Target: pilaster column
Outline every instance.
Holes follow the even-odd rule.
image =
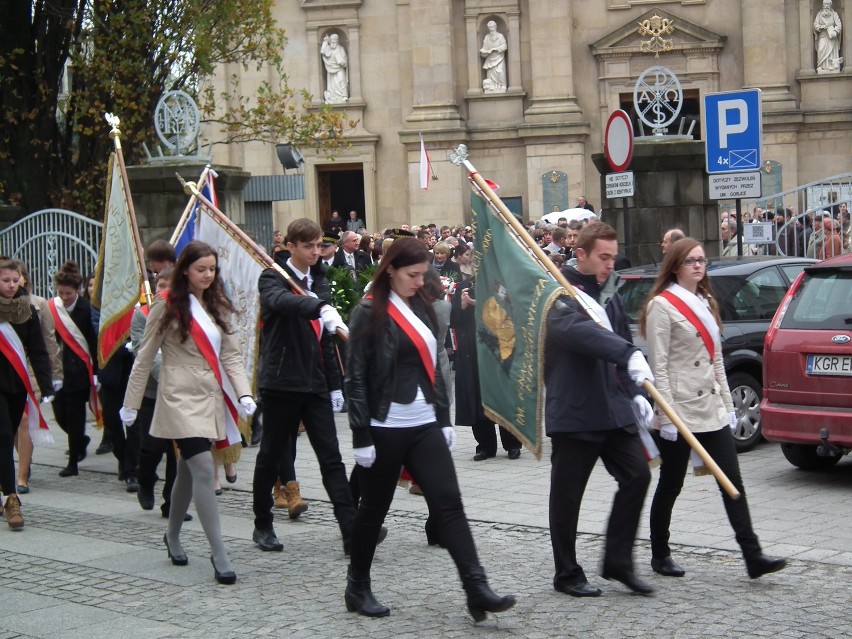
[[[787,58],[790,42],[785,30],[786,23],[785,0],[762,0],[761,2],[745,1],[741,3],[743,47],[744,88],[760,88],[762,92],[762,100],[764,112],[793,110],[797,108],[795,97],[791,94],[787,76]]]

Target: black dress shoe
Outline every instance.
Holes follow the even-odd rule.
[[[139,485],[138,481],[135,476],[129,475],[125,477],[126,492],[131,493],[136,493],[139,489]]]
[[[521,454],[521,450],[518,448],[514,448],[509,450],[508,451],[508,458],[511,460],[516,460],[520,458]]]
[[[481,461],[496,457],[496,453],[478,452],[473,456],[473,461]]]
[[[161,508],[162,518],[168,519],[170,513],[169,508]],[[194,520],[192,514],[186,513],[183,520],[185,522]]]
[[[782,558],[778,558],[770,557],[762,554],[750,560],[746,561],[748,574],[751,579],[755,579],[767,574],[779,571],[786,567],[786,559]]]
[[[111,441],[107,438],[101,440],[101,442],[95,452],[96,455],[101,455],[108,454],[113,452],[113,446]],[[89,440],[88,436],[86,439]]]
[[[219,584],[226,585],[230,585],[236,583],[236,575],[233,571],[221,572],[216,568],[215,563],[211,555],[210,561],[214,568],[214,573],[215,579]]]
[[[59,477],[63,477],[78,476],[78,470],[76,466],[74,467],[69,466],[59,471]]]
[[[674,561],[670,555],[664,558],[651,558],[651,566],[653,571],[664,576],[681,577],[685,575],[685,570]]]
[[[179,566],[184,566],[188,564],[188,557],[184,554],[173,554],[171,551],[166,534],[164,534],[163,539],[165,545],[167,549],[167,553],[168,557],[174,565]]]
[[[155,504],[154,487],[153,485],[144,485],[139,482],[137,493],[137,498],[140,505],[143,510],[152,510]]]
[[[618,572],[604,570],[600,575],[607,580],[614,580],[618,581],[626,586],[630,589],[639,594],[648,595],[654,593],[654,588],[637,577],[634,572],[630,571]]]
[[[554,588],[558,591],[574,597],[599,597],[603,592],[598,588],[585,581],[576,584],[565,585],[554,583]]]
[[[264,529],[255,528],[253,532],[253,540],[259,548],[260,548],[264,551],[283,551],[283,545],[278,539],[273,529],[272,528]]]

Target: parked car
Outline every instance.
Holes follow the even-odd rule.
[[[764,375],[766,390],[761,406],[764,432],[767,439],[780,442],[782,451],[788,461],[799,468],[811,470],[831,467],[852,449],[852,255],[846,254],[807,267],[785,296],[767,334],[764,355]]]
[[[768,256],[750,256],[729,258],[711,258],[707,268],[719,306],[724,326],[722,332],[722,351],[729,384],[739,420],[734,435],[738,451],[743,452],[752,449],[761,439],[761,415],[763,347],[764,339],[772,318],[791,283],[808,265],[817,261],[805,258],[780,258]],[[624,300],[626,312],[630,319],[635,343],[644,351],[644,340],[638,334],[638,317],[659,270],[658,264],[620,270],[621,281],[618,289]]]

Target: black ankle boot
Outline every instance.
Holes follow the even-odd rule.
[[[381,617],[389,615],[390,609],[378,602],[371,591],[371,584],[369,576],[355,576],[350,565],[347,574],[347,586],[345,592],[345,601],[347,610],[351,612],[356,611],[362,615],[372,617]]]
[[[486,612],[503,612],[514,606],[516,602],[515,596],[509,595],[501,597],[495,594],[489,587],[484,570],[480,565],[464,569],[461,575],[463,586],[467,596],[467,606],[475,622],[483,621],[486,617]]]

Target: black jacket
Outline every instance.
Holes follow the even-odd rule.
[[[261,303],[261,317],[263,326],[261,334],[258,388],[261,392],[285,392],[322,393],[343,388],[335,354],[333,336],[323,329],[319,343],[310,320],[319,319],[321,307],[331,303],[331,291],[322,266],[318,264],[311,268],[312,290],[318,297],[294,294],[283,277],[273,269],[267,269],[260,275],[258,285]],[[286,265],[282,265],[294,278],[295,276]]]
[[[73,352],[62,340],[57,330],[57,342],[61,347],[64,383],[62,389],[67,392],[87,390],[91,388],[86,363]],[[79,295],[74,308],[69,314],[73,322],[79,329],[87,341],[89,354],[92,359],[93,373],[98,375],[97,359],[97,337],[92,320],[92,309],[89,301]]]
[[[372,300],[364,299],[351,313],[349,325],[351,338],[349,343],[345,382],[350,426],[353,431],[353,447],[357,448],[371,445],[370,422],[372,417],[383,422],[387,417],[391,402],[398,393],[397,384],[401,381],[397,373],[398,354],[401,339],[408,339],[398,325],[387,315],[383,329],[377,334],[365,335],[372,313]],[[437,423],[441,427],[450,426],[449,407],[444,379],[441,374],[440,366],[436,364],[434,389],[430,384],[421,385],[426,401],[435,406]],[[417,296],[412,301],[412,310],[435,333],[435,328],[428,319],[424,302]]]
[[[35,391],[41,391],[41,396],[48,396],[55,395],[52,384],[50,360],[44,342],[36,310],[30,305],[31,315],[27,321],[20,323],[9,323],[20,339],[39,386]],[[25,389],[24,383],[5,356],[0,356],[0,392],[7,394],[24,393]],[[26,295],[26,290],[22,288],[15,294],[16,298]]]
[[[587,316],[576,300],[565,296],[558,300],[548,315],[545,351],[546,412],[546,432],[549,437],[555,434],[598,432],[626,427],[635,433],[636,423],[631,399],[642,391],[628,377],[626,369],[630,356],[638,350],[631,342],[630,328],[619,297],[615,295],[605,307],[614,331],[603,329]],[[601,289],[594,276],[584,275],[571,266],[562,270],[571,283],[594,299],[599,300]]]

